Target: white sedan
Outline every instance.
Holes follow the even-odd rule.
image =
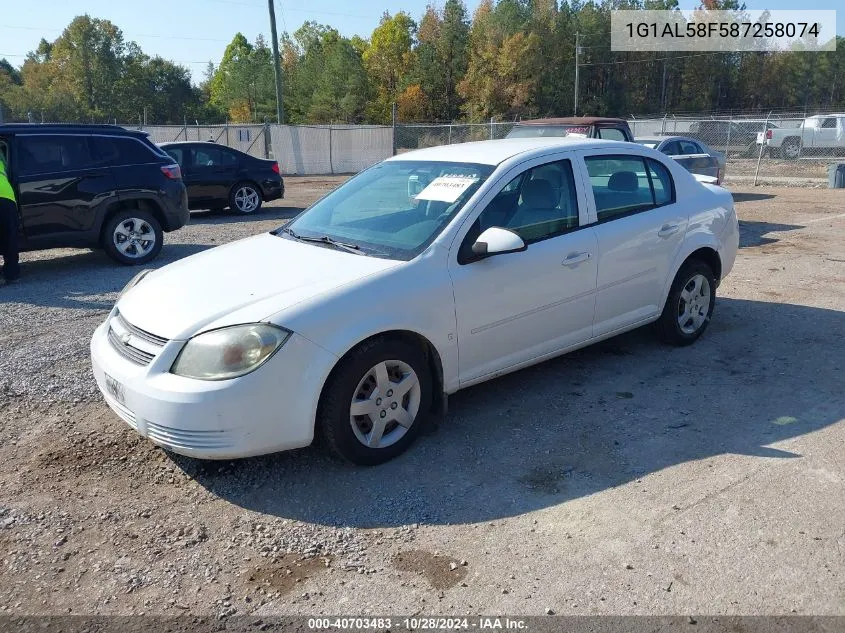
[[[740,236],[731,194],[717,186],[701,183],[669,157],[648,148],[620,142],[575,138],[529,138],[467,143],[420,150],[385,160],[344,183],[282,228],[194,255],[155,271],[143,271],[132,280],[90,342],[94,375],[108,405],[141,435],[174,452],[201,458],[236,458],[307,446],[318,433],[336,454],[357,464],[375,464],[396,456],[410,445],[428,416],[443,412],[447,394],[653,322],[662,339],[681,346],[694,342],[706,328],[714,308],[716,287],[733,266]]]

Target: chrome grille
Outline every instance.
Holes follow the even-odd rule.
[[[115,317],[112,319],[115,320],[133,335],[141,339],[159,347],[163,347],[169,340],[155,335],[136,327],[125,320],[119,312],[116,312]]]
[[[113,348],[122,356],[129,361],[142,366],[148,365],[169,340],[159,337],[134,326],[124,319],[121,314],[117,313],[110,321],[108,333],[108,339]]]

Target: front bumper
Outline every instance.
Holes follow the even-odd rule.
[[[281,349],[256,371],[236,379],[217,381],[202,381],[174,375],[168,372],[185,341],[168,341],[148,365],[142,366],[118,353],[108,336],[110,318],[95,330],[90,345],[93,371],[98,387],[112,410],[141,435],[173,452],[201,459],[230,459],[270,453],[307,446],[313,441],[315,415],[321,389],[337,358],[303,337],[293,334]]]

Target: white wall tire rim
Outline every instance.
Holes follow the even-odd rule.
[[[128,218],[119,222],[113,231],[113,243],[118,252],[124,256],[133,259],[139,259],[149,254],[156,245],[157,237],[154,229],[146,220],[138,218]]]
[[[235,194],[235,204],[239,211],[247,213],[254,211],[258,207],[259,201],[259,194],[251,187],[245,186],[238,189]]]
[[[403,438],[415,422],[421,402],[421,386],[419,378],[411,366],[400,360],[387,360],[377,364],[368,370],[355,388],[350,406],[349,420],[355,436],[362,445],[374,449],[381,449],[391,446]]]
[[[681,332],[687,335],[692,335],[699,331],[705,323],[709,315],[711,299],[711,290],[710,283],[706,277],[700,273],[692,276],[683,287],[679,296],[677,321]]]

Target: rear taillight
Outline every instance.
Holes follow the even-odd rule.
[[[275,173],[280,175],[280,168],[278,164],[279,163],[274,163],[272,167],[272,169]]]
[[[765,134],[766,139],[772,139],[772,131],[771,129],[766,131],[766,136]]]
[[[169,179],[175,180],[179,180],[182,178],[181,169],[178,164],[170,164],[172,165],[161,166],[161,170],[164,175]]]

